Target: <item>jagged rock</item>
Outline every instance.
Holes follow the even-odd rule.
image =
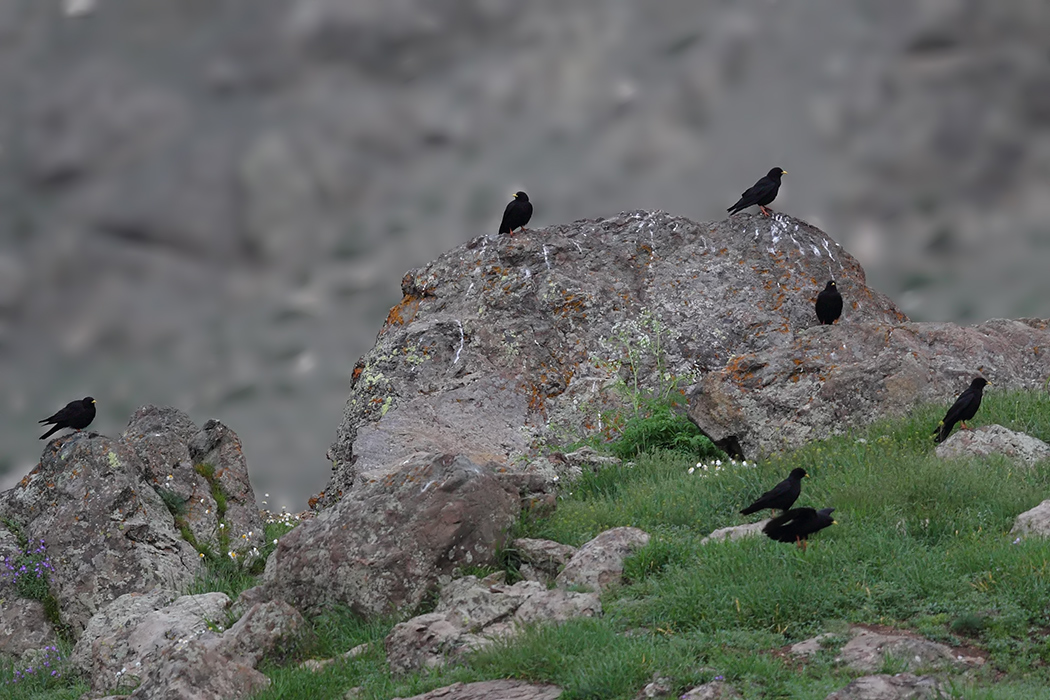
[[[746,457],[799,446],[845,428],[861,426],[886,416],[901,415],[922,401],[940,403],[962,391],[980,367],[996,386],[1008,389],[1041,389],[1050,368],[1050,331],[1045,320],[993,320],[968,328],[945,323],[871,323],[849,318],[837,325],[803,329],[760,351],[738,352],[720,369],[703,376],[690,395],[689,416],[709,438],[735,457]]]
[[[853,680],[845,687],[828,695],[825,700],[915,700],[938,699],[945,697],[948,690],[933,676],[916,676],[910,673],[902,673],[895,675],[882,674],[861,677]]]
[[[304,522],[282,538],[267,564],[264,581],[271,594],[288,601],[305,611],[319,610],[334,603],[344,603],[360,614],[371,615],[417,606],[442,577],[449,577],[459,566],[494,564],[496,546],[520,512],[517,494],[499,481],[488,467],[479,466],[462,455],[416,455],[403,461],[397,470],[312,520]]]
[[[523,564],[530,566],[542,576],[542,581],[554,579],[576,552],[578,548],[548,540],[525,538],[519,538],[513,541],[513,546],[520,557]]]
[[[231,600],[223,592],[179,597],[171,590],[157,588],[144,594],[134,593],[122,595],[91,618],[73,651],[71,661],[89,679],[92,690],[99,691],[120,686],[136,686],[164,649],[178,641],[186,641],[207,633],[210,625],[223,620]]]
[[[618,527],[603,532],[582,546],[573,556],[556,579],[557,586],[564,588],[570,586],[584,586],[599,591],[610,583],[619,581],[623,568],[624,558],[637,549],[645,546],[649,541],[649,535],[640,529],[631,527]]]
[[[248,478],[248,470],[237,436],[223,424],[210,420],[199,430],[186,413],[174,408],[149,405],[140,408],[133,414],[120,440],[132,447],[141,460],[144,478],[157,490],[180,503],[182,523],[188,528],[199,545],[205,545],[217,552],[233,551],[244,554],[262,545],[264,526]],[[223,527],[219,527],[219,506],[213,495],[213,481],[222,491]],[[208,479],[198,469],[211,475]]]
[[[812,303],[833,268],[840,289],[851,301],[845,317],[849,322],[896,323],[905,318],[889,299],[865,286],[860,264],[823,233],[802,221],[778,213],[771,218],[743,215],[717,222],[699,223],[658,212],[637,211],[602,220],[586,220],[502,238],[478,238],[405,275],[402,301],[392,309],[374,347],[355,367],[344,416],[329,454],[336,469],[319,503],[325,506],[349,492],[358,478],[375,479],[414,451],[458,451],[479,463],[491,461],[513,471],[518,460],[570,436],[582,437],[603,432],[599,414],[625,405],[615,386],[629,377],[643,388],[659,388],[666,374],[683,377],[721,368],[737,353],[762,351],[816,325]]]
[[[701,540],[699,544],[706,544],[710,542],[731,541],[746,537],[762,535],[762,528],[769,522],[769,518],[760,521],[737,526],[730,526],[717,529]]]
[[[1050,537],[1050,499],[1047,499],[1031,509],[1019,515],[1016,519],[1010,533],[1023,537],[1031,536]]]
[[[688,691],[681,696],[679,700],[739,700],[743,697],[732,686],[720,680],[716,680],[696,687]]]
[[[973,430],[957,430],[935,449],[935,453],[939,458],[950,459],[968,456],[982,457],[992,454],[1002,454],[1028,465],[1050,458],[1050,445],[1037,438],[993,424],[979,427]]]
[[[269,678],[253,668],[263,656],[280,651],[299,637],[305,628],[306,622],[295,609],[282,601],[273,601],[255,605],[239,620],[220,635],[209,633],[190,640],[177,640],[160,651],[155,661],[143,675],[142,683],[129,697],[133,700],[233,700],[247,697],[269,685]]]
[[[225,514],[223,520],[232,549],[241,553],[263,544],[264,526],[249,479],[247,465],[240,440],[234,431],[220,422],[212,419],[205,422],[199,431],[190,438],[188,445],[190,456],[195,464],[213,467],[214,479],[221,489],[225,497]]]
[[[901,635],[887,635],[860,628],[853,628],[850,632],[854,635],[841,649],[836,660],[857,671],[870,673],[882,667],[885,661],[891,658],[903,663],[909,671],[931,668],[963,668],[983,664],[983,659],[958,656],[946,645],[924,639]]]
[[[59,602],[62,620],[79,636],[92,616],[124,593],[149,590],[156,586],[181,587],[190,584],[200,567],[198,554],[179,534],[162,499],[142,478],[144,469],[136,452],[126,443],[91,433],[75,433],[50,440],[38,466],[12,489],[0,494],[0,515],[16,522],[31,541],[44,540],[54,568],[50,590]]]
[[[510,680],[497,680],[465,684],[458,683],[408,698],[394,698],[394,700],[556,700],[563,692],[558,686],[533,684],[524,681]]]

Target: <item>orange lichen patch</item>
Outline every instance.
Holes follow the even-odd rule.
[[[406,295],[398,304],[391,308],[384,326],[399,325],[404,325],[411,322],[415,317],[417,313],[421,298],[409,295]]]
[[[354,367],[352,372],[351,383],[351,387],[355,386],[363,371],[363,364],[359,364]]]

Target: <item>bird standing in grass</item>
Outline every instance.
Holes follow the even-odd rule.
[[[96,414],[95,400],[91,397],[85,397],[84,399],[72,401],[50,417],[39,421],[42,424],[53,424],[52,428],[39,438],[45,439],[63,428],[73,428],[78,431],[88,426],[93,420]]]
[[[783,542],[794,542],[805,551],[808,536],[836,523],[831,514],[836,509],[826,508],[818,511],[808,507],[789,510],[771,520],[764,526],[763,531],[767,536],[776,541]]]
[[[841,315],[843,304],[843,300],[837,288],[835,280],[831,280],[827,284],[824,290],[819,293],[817,297],[815,306],[818,319],[822,325],[832,325]]]
[[[938,425],[934,435],[934,442],[940,443],[947,439],[957,422],[962,424],[962,429],[968,429],[964,422],[973,418],[980,406],[982,400],[984,387],[991,383],[982,377],[974,378],[969,387],[960,395],[949,409],[945,417]]]
[[[513,200],[506,206],[498,232],[500,234],[512,234],[515,229],[520,227],[523,231],[526,224],[530,221],[533,211],[533,206],[529,199],[528,195],[522,191],[518,191],[513,196]]]
[[[758,205],[762,213],[767,216],[771,215],[770,211],[766,208],[777,196],[781,182],[781,176],[787,172],[778,167],[774,167],[765,176],[761,178],[750,188],[744,192],[736,203],[727,209],[730,215],[753,205]]]
[[[801,490],[801,480],[809,475],[804,468],[795,468],[790,472],[789,476],[770,490],[762,494],[754,503],[739,512],[743,515],[748,515],[767,508],[787,511],[799,497]]]

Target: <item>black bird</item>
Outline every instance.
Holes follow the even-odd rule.
[[[980,407],[984,387],[991,383],[982,377],[978,377],[973,380],[968,388],[962,392],[948,411],[944,419],[939,423],[934,435],[934,442],[940,443],[947,439],[957,422],[961,422],[963,429],[967,429],[965,421],[973,418]]]
[[[746,508],[739,512],[743,515],[748,515],[767,508],[785,511],[798,499],[801,489],[801,480],[809,475],[803,468],[795,468],[790,472],[789,476],[774,487],[760,496],[756,501]]]
[[[503,233],[512,234],[515,229],[520,227],[523,231],[525,225],[530,221],[533,211],[533,206],[529,199],[528,195],[522,191],[518,191],[513,195],[514,199],[507,205],[499,228],[498,233],[503,234]]]
[[[761,178],[750,188],[743,193],[737,203],[727,209],[730,215],[753,205],[758,205],[763,214],[770,217],[770,212],[765,207],[776,198],[781,182],[781,176],[787,172],[778,167],[774,167],[765,176]]]
[[[42,424],[54,424],[52,428],[39,438],[45,439],[63,428],[73,428],[78,431],[88,426],[93,420],[96,414],[95,400],[91,397],[87,397],[81,400],[76,400],[71,402],[50,417],[39,421]]]
[[[837,523],[830,514],[836,509],[826,508],[818,511],[808,506],[796,509],[791,509],[769,521],[763,528],[763,532],[773,540],[781,542],[795,542],[805,550],[808,536]]]
[[[841,315],[843,304],[843,300],[837,289],[835,281],[831,280],[827,284],[824,290],[819,293],[816,300],[816,312],[819,322],[823,325],[832,325]]]

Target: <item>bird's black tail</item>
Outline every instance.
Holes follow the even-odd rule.
[[[42,435],[39,439],[45,439],[49,437],[56,432],[61,429],[61,426],[55,424],[49,431]],[[45,421],[40,421],[43,422]]]
[[[742,515],[750,515],[762,509],[754,506],[750,506],[738,512]]]
[[[950,433],[953,426],[955,425],[946,425],[942,420],[938,425],[934,435],[934,443],[941,443],[947,438]]]

